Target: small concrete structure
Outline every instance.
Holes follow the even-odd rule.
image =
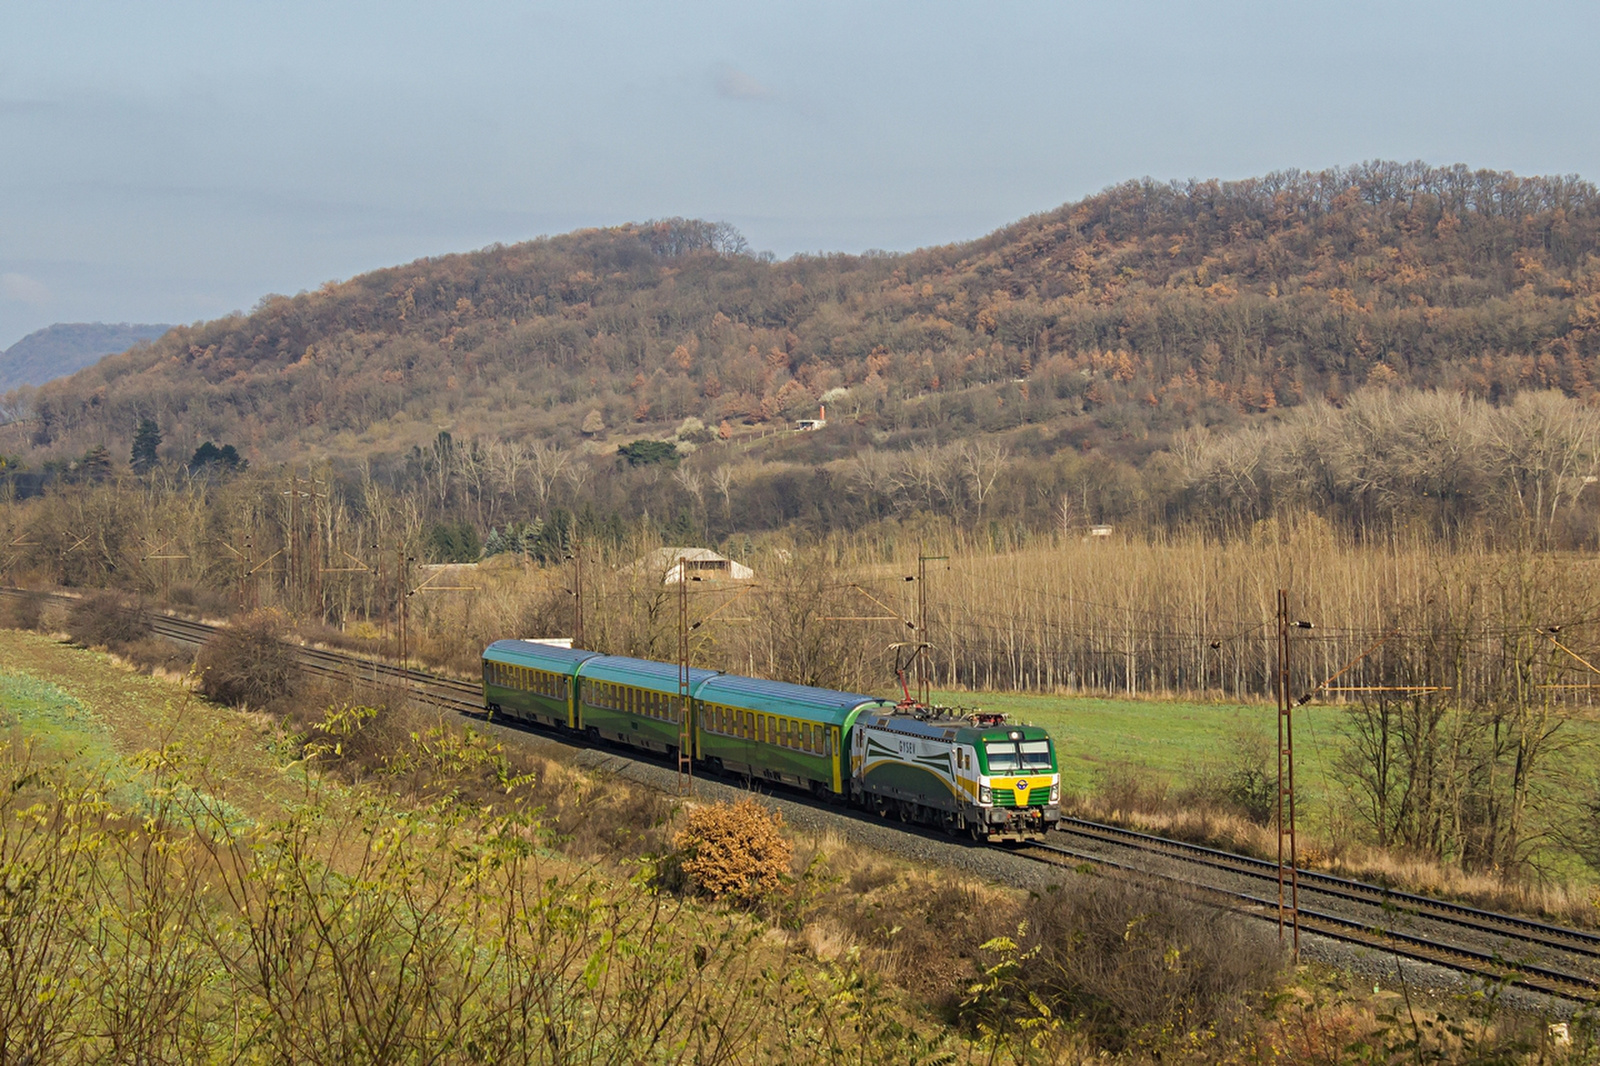
[[[795,421],[796,429],[800,431],[812,431],[819,430],[827,425],[825,404],[819,408],[819,417],[815,419],[803,419]]]
[[[753,569],[705,548],[681,547],[664,547],[651,552],[633,565],[635,570],[640,570],[652,575],[660,574],[664,585],[675,585],[684,580],[735,581],[754,579]]]

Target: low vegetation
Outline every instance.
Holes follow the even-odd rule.
[[[685,888],[715,898],[750,904],[759,902],[778,893],[790,871],[793,847],[782,831],[782,818],[780,813],[768,809],[751,798],[733,804],[719,803],[695,807],[688,812],[685,824],[673,837],[674,853],[669,857],[667,882],[681,882]]]
[[[150,635],[150,627],[145,615],[145,605],[139,601],[105,590],[82,597],[68,608],[65,619],[66,629],[73,639],[86,646],[125,646],[139,642]]]
[[[201,690],[210,698],[224,704],[263,707],[292,695],[299,680],[299,667],[293,651],[285,641],[287,630],[285,619],[271,612],[260,612],[239,618],[210,638],[194,660]]]

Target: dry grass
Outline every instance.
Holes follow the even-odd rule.
[[[1600,887],[1561,880],[1537,881],[1490,872],[1472,872],[1428,856],[1407,854],[1358,842],[1347,833],[1334,834],[1301,828],[1297,838],[1299,865],[1408,891],[1461,901],[1480,907],[1539,916],[1579,927],[1600,927]],[[1273,860],[1277,859],[1278,835],[1274,822],[1263,824],[1198,795],[1172,790],[1158,777],[1116,767],[1089,793],[1069,798],[1069,813],[1088,819],[1121,825],[1158,835]]]

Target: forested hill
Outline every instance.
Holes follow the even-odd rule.
[[[811,415],[825,400],[831,417],[861,422],[893,436],[1000,432],[1035,423],[1083,448],[1101,441],[1155,440],[1183,425],[1223,423],[1380,381],[1434,386],[1495,399],[1528,387],[1592,395],[1600,346],[1600,199],[1583,180],[1379,163],[1318,173],[1284,172],[1242,182],[1126,183],[972,242],[896,255],[798,257],[782,262],[751,255],[728,227],[682,220],[591,230],[384,269],[293,297],[267,296],[251,314],[183,328],[38,391],[30,460],[73,455],[99,443],[123,455],[139,418],[155,418],[172,457],[183,458],[203,439],[233,443],[256,463],[309,454],[398,456],[447,427],[457,439],[494,436],[622,438],[664,436],[688,415],[728,430]]]

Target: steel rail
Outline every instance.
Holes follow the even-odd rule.
[[[1532,962],[1519,962],[1462,945],[1447,944],[1395,930],[1375,926],[1353,919],[1301,907],[1302,928],[1336,940],[1358,944],[1417,961],[1426,962],[1496,982],[1509,982],[1567,999],[1590,1003],[1600,991],[1600,979],[1550,968]],[[1139,876],[1157,878],[1223,901],[1226,908],[1255,917],[1276,920],[1277,901],[1134,865],[1103,856],[1051,844],[1030,844],[1012,854],[1053,865],[1067,865],[1054,858],[1043,858],[1029,851],[1043,851]]]
[[[1600,935],[1589,932],[1423,896],[1331,874],[1299,868],[1300,886],[1324,895],[1411,914],[1431,920],[1593,958],[1600,959]],[[1063,819],[1057,831],[1082,838],[1102,841],[1255,878],[1276,881],[1278,866],[1270,861],[1081,819]]]

